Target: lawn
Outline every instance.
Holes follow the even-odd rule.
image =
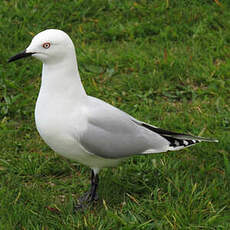
[[[152,229],[212,229],[225,230],[230,229],[230,51],[230,0],[182,0],[178,1],[162,0],[117,1],[113,0],[44,1],[44,0],[13,1],[1,0],[0,5],[0,164],[0,228],[5,230],[52,229],[64,230],[75,229]],[[139,119],[165,129],[218,139],[220,143],[202,143],[190,148],[175,152],[132,157],[117,168],[102,170],[100,174],[99,194],[100,200],[95,206],[78,212],[73,211],[74,203],[79,196],[88,189],[90,182],[90,170],[84,166],[56,155],[41,139],[36,130],[34,119],[34,108],[40,85],[42,63],[32,58],[8,64],[8,58],[26,48],[34,35],[48,28],[58,28],[68,33],[75,44],[82,81],[88,94],[103,99]]]

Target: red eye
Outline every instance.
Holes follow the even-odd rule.
[[[42,48],[48,49],[50,47],[50,43],[48,42],[44,43],[42,46],[44,47]]]

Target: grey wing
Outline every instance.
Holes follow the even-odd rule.
[[[88,151],[96,155],[106,158],[116,158],[127,157],[131,155],[146,153],[164,152],[168,150],[169,142],[164,138],[157,133],[150,130],[138,124],[138,121],[131,116],[107,103],[96,98],[88,96],[89,102],[87,105],[87,113],[88,121],[87,128],[82,134],[80,138],[80,142],[83,147]]]

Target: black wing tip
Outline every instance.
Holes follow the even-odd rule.
[[[202,142],[213,142],[217,143],[220,142],[216,139],[202,138],[204,137],[194,136],[189,134],[179,133],[155,127],[145,123],[141,123],[142,126],[152,131],[157,133],[161,136],[169,141],[171,147],[178,147],[182,146],[186,147]]]

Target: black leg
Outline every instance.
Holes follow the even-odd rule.
[[[92,169],[91,174],[91,181],[90,196],[90,201],[93,202],[91,201],[96,201],[97,199],[97,189],[99,181],[99,177],[97,173],[96,175]]]
[[[77,210],[86,207],[90,204],[98,200],[97,191],[98,184],[99,182],[99,177],[97,173],[96,175],[92,169],[91,174],[91,186],[89,191],[87,192],[82,196],[78,199],[78,203],[79,203],[76,207]]]

